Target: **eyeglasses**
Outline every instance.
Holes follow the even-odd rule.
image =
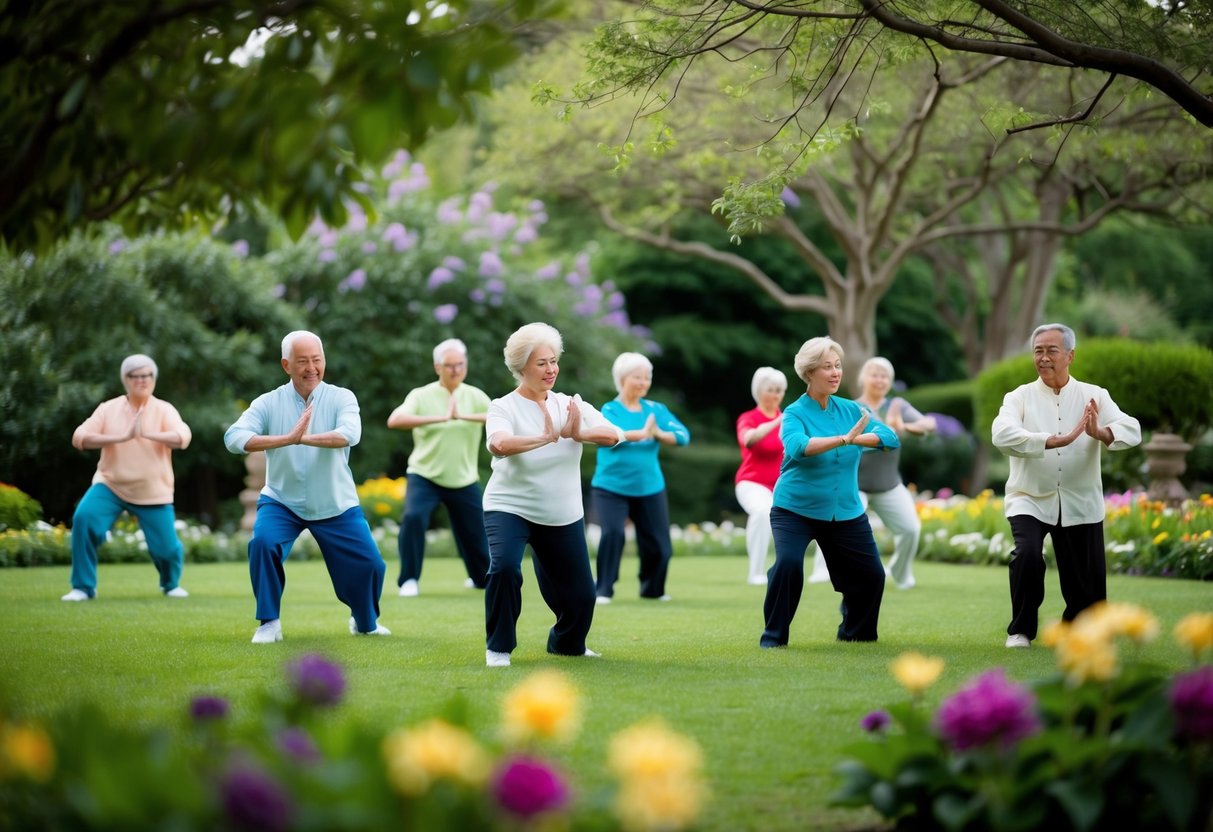
[[[153,373],[128,373],[127,376],[128,379],[136,381],[153,379],[155,377]]]
[[[450,364],[443,363],[445,364],[440,365],[445,369],[453,371],[457,371],[464,368],[467,364],[463,362],[458,363]]]

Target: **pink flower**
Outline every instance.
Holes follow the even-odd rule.
[[[860,724],[862,729],[869,733],[877,733],[881,732],[889,725],[891,718],[887,711],[881,710],[877,710],[869,713],[863,717]]]
[[[1190,673],[1177,675],[1173,680],[1168,693],[1168,697],[1176,723],[1176,733],[1182,737],[1199,742],[1213,742],[1213,666],[1205,665]]]
[[[551,768],[540,760],[521,756],[507,760],[493,778],[492,793],[498,804],[509,812],[522,818],[529,818],[542,813],[560,809],[567,803],[569,791],[563,779]]]
[[[1039,730],[1041,726],[1035,711],[1035,697],[1027,688],[1007,680],[1002,668],[995,668],[981,675],[943,702],[935,716],[935,730],[955,751],[984,746],[997,741],[1002,747],[1008,747]]]

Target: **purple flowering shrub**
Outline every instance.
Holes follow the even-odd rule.
[[[868,738],[845,749],[846,759],[835,768],[843,783],[832,799],[834,806],[871,806],[901,830],[1066,830],[1137,829],[1203,832],[1213,827],[1213,666],[1203,663],[1175,675],[1140,661],[1126,665],[1109,679],[1061,674],[1029,685],[1010,680],[1001,668],[992,668],[965,683],[930,712],[919,696],[864,716],[859,725]]]

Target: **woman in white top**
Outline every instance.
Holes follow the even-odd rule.
[[[486,664],[491,667],[508,666],[516,643],[516,623],[521,610],[522,560],[526,545],[531,544],[539,591],[557,619],[549,634],[547,652],[560,655],[597,656],[584,645],[595,607],[595,588],[585,536],[580,470],[582,442],[611,447],[624,439],[621,431],[579,397],[554,392],[563,345],[559,331],[545,323],[530,323],[510,335],[504,350],[505,364],[519,384],[514,391],[491,402],[486,423],[487,446],[492,456],[492,473],[484,492],[484,519],[491,557],[486,586]]]

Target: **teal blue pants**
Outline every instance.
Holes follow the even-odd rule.
[[[96,593],[98,550],[120,514],[125,511],[135,517],[143,533],[149,554],[160,576],[160,589],[166,592],[178,586],[183,564],[183,547],[176,533],[174,508],[172,504],[148,505],[136,505],[120,499],[105,485],[93,484],[77,505],[73,518],[71,537],[72,559],[71,586],[93,597]]]

